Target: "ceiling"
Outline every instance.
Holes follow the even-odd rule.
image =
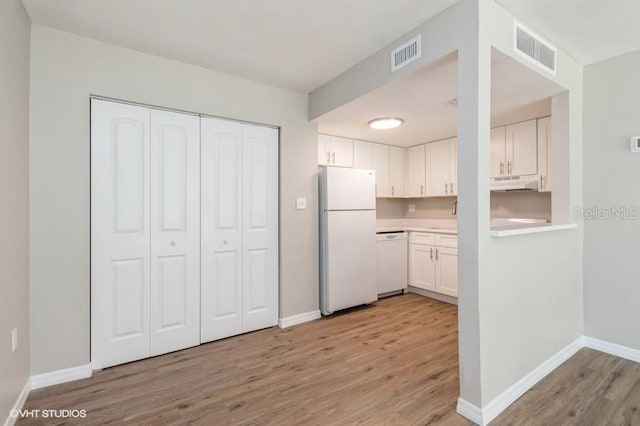
[[[410,146],[455,136],[457,135],[457,108],[448,102],[457,96],[458,59],[456,54],[451,54],[418,70],[409,76],[391,83],[332,111],[317,119],[319,132],[356,139],[402,146]],[[492,63],[491,122],[493,127],[548,115],[550,111],[550,97],[566,90],[495,49],[492,49]],[[378,117],[399,117],[406,120],[401,127],[389,130],[375,130],[368,127],[368,121]]]
[[[523,21],[536,32],[564,50],[585,66],[589,64],[640,49],[640,38],[637,25],[640,14],[640,0],[495,0],[517,16],[522,17]]]
[[[454,0],[375,0],[359,1],[335,0],[119,0],[22,0],[33,22],[95,39],[285,88],[306,93],[316,88],[458,1]]]

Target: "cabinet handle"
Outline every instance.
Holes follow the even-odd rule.
[[[500,174],[501,176],[504,175],[504,163],[502,160],[500,163]]]
[[[445,194],[448,194],[448,185],[445,181],[444,187],[445,185]]]
[[[450,193],[453,194],[454,194],[453,183],[450,183]]]
[[[330,153],[331,152],[327,152],[326,157],[327,157],[326,162],[327,160],[327,164],[331,164]]]
[[[439,253],[438,248],[436,248],[435,253],[435,260],[438,261],[439,257]]]
[[[545,188],[545,176],[541,176],[541,180],[540,184],[541,190],[544,190]]]
[[[424,195],[424,186],[423,185],[419,186],[421,187],[421,195]]]
[[[433,260],[433,247],[430,247],[430,259]]]
[[[508,175],[511,175],[512,173],[512,163],[513,162],[509,161],[507,163],[507,169]]]
[[[392,190],[392,196],[395,196],[395,188],[393,184],[391,188]]]
[[[333,152],[332,155],[332,163],[335,164],[335,152]]]

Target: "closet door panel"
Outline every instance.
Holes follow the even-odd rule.
[[[93,99],[91,103],[91,350],[92,368],[98,369],[149,356],[149,318],[150,262],[149,243],[150,233],[149,174],[150,132],[150,111],[146,108]]]
[[[243,332],[274,326],[278,321],[278,169],[278,131],[272,128],[250,125],[243,125],[244,135],[244,152],[243,239],[243,299],[244,321]]]
[[[151,355],[157,355],[196,345],[200,342],[200,162],[200,129],[199,116],[151,109],[151,318]]]
[[[239,334],[243,331],[242,287],[243,266],[242,212],[243,183],[243,125],[236,122],[210,118],[201,118],[201,209],[202,214],[201,255],[201,343]]]

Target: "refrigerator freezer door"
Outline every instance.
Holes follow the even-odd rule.
[[[375,171],[371,170],[334,167],[327,167],[323,174],[325,181],[323,186],[324,210],[376,210],[375,182]]]
[[[376,227],[376,211],[334,211],[324,212],[323,221],[323,269],[321,291],[321,309],[323,314],[328,315],[338,310],[372,302],[377,300],[377,258],[375,225]]]

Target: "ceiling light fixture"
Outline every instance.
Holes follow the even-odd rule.
[[[404,121],[402,119],[393,117],[386,117],[382,118],[377,118],[372,120],[368,122],[369,127],[376,129],[390,129],[398,127],[402,125]]]

